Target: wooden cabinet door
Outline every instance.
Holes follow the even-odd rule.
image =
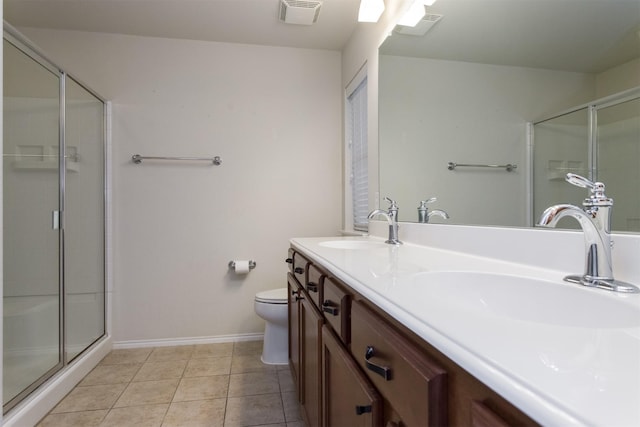
[[[362,374],[358,366],[336,336],[326,324],[322,329],[322,361],[323,427],[367,427],[380,426],[382,422],[382,414],[383,406],[381,397],[369,380]]]
[[[406,427],[442,426],[447,425],[447,371],[399,332],[389,323],[360,302],[353,302],[351,309],[351,353],[376,388],[401,418]]]
[[[300,301],[299,301],[301,290],[296,280],[290,272],[287,277],[288,287],[288,329],[289,363],[293,379],[298,395],[298,400],[301,401],[301,384],[300,367],[301,363],[300,330]]]
[[[301,338],[300,338],[302,366],[301,367],[302,412],[306,422],[307,427],[319,427],[321,424],[321,383],[320,379],[321,373],[321,333],[323,321],[323,317],[310,299],[305,294],[300,305],[300,318]]]

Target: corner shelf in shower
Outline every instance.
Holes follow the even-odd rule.
[[[58,162],[54,160],[50,161],[24,160],[17,160],[19,161],[14,161],[12,165],[14,169],[23,170],[58,170]],[[66,162],[66,170],[72,172],[79,172],[80,168],[78,162]]]
[[[3,154],[3,157],[12,157],[16,159],[12,162],[13,169],[24,170],[57,170],[59,166],[59,158],[57,152],[54,147],[43,145],[19,145],[15,147],[18,153],[8,154]],[[66,171],[79,172],[79,160],[76,146],[69,146],[66,158]]]

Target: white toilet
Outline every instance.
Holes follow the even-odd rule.
[[[255,300],[254,305],[256,314],[265,320],[266,324],[265,328],[263,350],[261,358],[263,363],[275,365],[288,364],[288,310],[287,305],[288,301],[287,288],[280,288],[271,290],[260,292],[255,295]]]

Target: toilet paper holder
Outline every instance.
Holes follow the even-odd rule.
[[[249,260],[249,269],[251,270],[255,268],[257,264],[256,263],[255,261],[251,260]],[[231,260],[233,261],[229,261],[228,265],[230,270],[235,270],[235,261]]]

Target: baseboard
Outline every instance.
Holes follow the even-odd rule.
[[[204,337],[171,338],[169,339],[143,340],[117,341],[113,343],[113,349],[120,349],[154,347],[177,346],[199,344],[224,343],[229,342],[254,341],[262,340],[264,336],[263,333],[253,333],[249,334],[225,335],[218,336]]]

